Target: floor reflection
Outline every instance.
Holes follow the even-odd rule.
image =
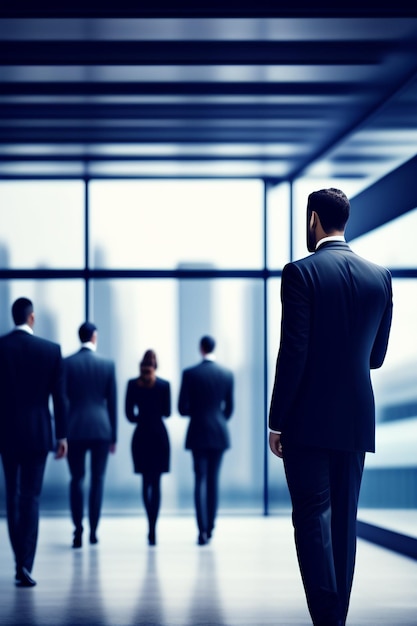
[[[72,574],[71,583],[63,607],[62,613],[56,616],[56,624],[63,626],[114,626],[107,621],[106,611],[104,604],[104,596],[101,585],[100,548],[96,546],[87,550],[72,550]]]
[[[210,626],[226,626],[224,619],[221,596],[219,590],[215,552],[210,547],[204,548],[200,549],[196,563],[196,568],[193,588],[190,591],[190,601],[187,624],[189,626],[196,626],[196,624],[210,624]]]
[[[162,626],[165,624],[164,619],[164,603],[161,591],[161,585],[158,570],[158,565],[157,552],[155,548],[149,548],[146,557],[146,567],[144,568],[143,579],[133,613],[131,623],[135,625],[142,625]]]

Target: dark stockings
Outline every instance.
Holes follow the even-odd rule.
[[[152,475],[143,474],[143,490],[142,492],[144,504],[148,520],[149,532],[148,538],[151,545],[156,544],[156,526],[160,505],[161,494],[160,493],[160,474],[150,474]]]

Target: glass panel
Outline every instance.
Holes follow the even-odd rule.
[[[141,507],[140,491],[141,487],[140,477],[133,473],[130,446],[134,427],[125,419],[124,398],[128,379],[138,376],[138,364],[146,349],[152,348],[156,351],[159,363],[158,374],[171,382],[172,414],[166,421],[171,444],[171,471],[162,478],[163,510],[173,512],[193,510],[193,475],[191,453],[183,449],[188,419],[178,415],[177,406],[182,369],[198,362],[201,357],[198,350],[199,339],[205,333],[213,334],[217,342],[216,352],[218,361],[231,369],[235,376],[235,410],[229,425],[232,445],[224,457],[220,481],[221,509],[246,508],[262,511],[263,459],[263,341],[262,281],[227,280],[205,281],[190,280],[178,281],[161,279],[157,280],[101,280],[92,282],[93,318],[99,329],[99,352],[116,360],[119,400],[119,443],[106,478],[106,507],[111,508]]]
[[[410,279],[393,279],[393,293],[394,311],[389,345],[386,358],[382,368],[372,371],[377,410],[377,431],[380,442],[375,455],[369,455],[368,464],[372,466],[402,466],[416,464],[415,452],[417,443],[417,390],[415,373],[417,365],[416,349],[417,341],[417,329],[415,321],[415,313],[417,309],[417,281]],[[384,435],[385,431],[395,437],[391,441]],[[401,436],[401,441],[397,438]]]
[[[80,268],[84,266],[84,184],[80,181],[1,181],[0,186],[0,219],[2,226],[0,238],[0,267],[5,269],[12,268]]]
[[[281,269],[289,261],[290,249],[289,245],[290,213],[290,185],[285,183],[272,188],[268,189],[267,200],[267,261],[269,269]]]
[[[417,281],[410,279],[393,279],[393,296],[394,308],[391,335],[386,359],[381,369],[372,372],[376,403],[377,416],[376,439],[376,453],[367,455],[360,503],[362,508],[395,508],[404,509],[417,507],[416,476],[417,422],[417,389],[415,379],[417,363],[415,347],[417,343],[417,328],[415,322],[415,312],[417,308]],[[404,532],[404,524],[398,514],[396,518],[384,520],[384,525],[393,524],[397,530]],[[366,512],[370,522],[375,522],[374,516]],[[381,520],[376,517],[376,522],[380,524]]]
[[[375,262],[390,268],[417,268],[417,251],[415,237],[417,230],[417,209],[415,209],[364,235],[353,240],[350,244],[352,248],[355,252],[372,260]]]
[[[263,184],[259,181],[120,181],[92,181],[89,186],[89,199],[91,222],[91,266],[98,268],[163,268],[173,269],[185,264],[221,268],[261,268],[263,263],[262,232]]]

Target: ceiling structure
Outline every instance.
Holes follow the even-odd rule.
[[[349,3],[349,10],[321,3],[312,10],[305,7],[308,3],[295,2],[291,9],[264,8],[262,1],[250,12],[227,0],[204,7],[182,2],[173,9],[163,1],[144,8],[133,8],[122,1],[114,9],[95,12],[85,3],[71,3],[71,9],[50,9],[40,1],[34,11],[18,2],[0,10],[0,178],[136,177],[211,178],[260,178],[276,183],[305,176],[323,179],[333,178],[354,181],[360,192],[417,155],[417,17],[397,6],[372,12],[364,3]]]

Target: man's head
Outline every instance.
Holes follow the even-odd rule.
[[[215,347],[215,342],[214,338],[208,335],[201,337],[200,344],[200,350],[203,355],[212,353],[214,351]]]
[[[21,297],[14,302],[12,306],[12,314],[13,320],[16,326],[27,324],[32,327],[34,322],[34,312],[33,303],[27,298]]]
[[[96,342],[97,332],[97,327],[93,323],[89,322],[84,322],[79,328],[78,332],[81,343],[92,342]]]
[[[350,212],[350,204],[348,198],[341,190],[333,188],[324,189],[311,193],[308,198],[307,209],[307,247],[310,252],[314,252],[316,245],[320,238],[327,236],[343,234]]]

